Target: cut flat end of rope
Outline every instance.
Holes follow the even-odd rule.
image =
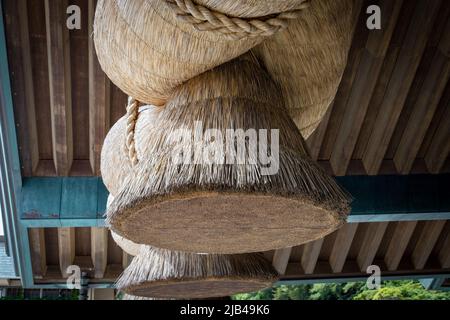
[[[274,17],[269,17],[251,18],[247,19],[243,18],[231,17],[219,12],[211,10],[203,6],[195,4],[192,0],[166,0],[166,2],[173,11],[177,20],[186,23],[192,24],[195,29],[199,31],[207,31],[216,33],[230,40],[237,40],[250,37],[270,36],[284,29],[288,26],[288,21],[294,19],[298,18],[303,10],[309,7],[310,0],[305,0],[301,6],[295,10],[280,13]]]

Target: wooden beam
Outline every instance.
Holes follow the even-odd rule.
[[[272,263],[274,268],[275,268],[280,275],[283,275],[285,272],[288,264],[292,249],[290,246],[289,248],[287,248],[279,249],[275,250]]]
[[[61,274],[64,278],[68,277],[67,270],[68,267],[73,264],[75,257],[75,228],[58,228],[58,242],[59,262]]]
[[[437,174],[441,171],[450,152],[450,125],[449,127],[450,119],[450,109],[448,106],[445,112],[434,135],[430,145],[425,156],[425,162],[428,169],[430,173]],[[447,106],[450,105],[450,93],[449,98],[445,99],[442,103]]]
[[[124,270],[129,266],[134,257],[130,255],[124,251],[123,250],[122,262],[122,266]]]
[[[334,273],[340,273],[343,268],[349,251],[351,246],[358,227],[358,223],[346,223],[341,229],[337,231],[337,235],[329,258],[330,265]]]
[[[360,249],[357,258],[357,262],[359,267],[362,272],[366,271],[368,266],[370,266],[373,262],[388,225],[388,222],[377,222],[375,223],[369,223],[368,228],[366,232]]]
[[[369,32],[368,28],[366,26],[367,17],[364,4],[369,3],[366,1],[359,1],[360,8],[359,13],[359,17],[355,27],[355,30],[348,56],[347,64],[332,106],[331,107],[332,111],[328,120],[325,136],[319,142],[317,138],[315,144],[320,146],[318,158],[329,160],[334,146],[335,140],[340,128],[339,128],[345,116],[345,108],[349,96],[350,90],[353,85],[363,52],[364,52]]]
[[[32,263],[33,273],[34,277],[39,278],[43,278],[47,271],[46,251],[45,240],[45,234],[43,228],[29,228],[28,231],[29,235],[30,251]]]
[[[352,211],[347,221],[356,222],[390,221],[411,220],[441,220],[450,219],[450,189],[447,187],[450,182],[450,175],[445,174],[441,175],[409,175],[403,176],[399,175],[375,176],[352,176],[340,177],[336,180],[355,197],[352,206]]]
[[[320,151],[324,137],[328,127],[328,123],[333,109],[334,100],[329,107],[327,111],[316,130],[310,135],[306,142],[308,147],[310,157],[316,161],[318,160]]]
[[[369,33],[366,49],[363,54],[347,103],[345,113],[345,118],[339,130],[331,156],[330,163],[336,176],[342,176],[346,174],[347,168],[352,156],[370,101],[378,79],[383,63],[397,20],[402,5],[402,1],[393,1],[387,0],[381,2],[381,6],[384,16],[382,20],[384,25],[380,31],[373,32]],[[370,74],[370,77],[366,76]]]
[[[413,107],[412,111],[394,156],[394,163],[400,174],[409,174],[426,134],[450,76],[450,19],[447,23],[438,47],[432,59],[431,65],[428,71]],[[448,135],[446,140],[450,140]]]
[[[301,261],[302,268],[305,274],[312,274],[314,271],[322,246],[324,239],[323,237],[322,239],[316,240],[305,244],[303,250]]]
[[[362,160],[365,168],[368,174],[373,175],[377,174],[397,124],[398,119],[402,110],[410,88],[414,78],[424,50],[437,13],[440,6],[441,1],[432,1],[420,0],[416,7],[409,26],[403,43],[399,53],[398,59],[391,76],[390,81],[381,104],[365,151]]]
[[[104,139],[110,126],[110,81],[102,70],[97,57],[93,40],[93,37],[89,37],[89,133],[90,155],[89,155],[92,172],[96,175],[100,175],[100,154]],[[89,0],[89,34],[93,34],[93,25],[97,0]]]
[[[417,224],[417,221],[402,221],[398,222],[387,250],[385,256],[384,260],[388,270],[391,271],[397,270],[404,253]]]
[[[440,251],[438,257],[439,255],[439,261],[440,263],[442,268],[450,268],[450,234],[447,234],[446,238]]]
[[[93,288],[89,289],[89,300],[115,300],[115,290],[112,288]]]
[[[26,0],[19,0],[17,1],[7,1],[4,3],[5,7],[6,24],[8,40],[8,59],[10,66],[10,73],[12,92],[13,96],[18,137],[21,162],[22,176],[32,176],[35,172],[39,162],[38,133],[37,135],[36,121],[35,100],[33,80],[33,73],[31,61],[30,41],[28,19],[28,8]]]
[[[91,228],[91,254],[92,262],[94,266],[94,278],[103,278],[104,276],[107,265],[108,241],[108,228]]]
[[[57,175],[68,176],[72,165],[73,157],[72,107],[71,90],[71,77],[69,31],[66,24],[68,1],[64,0],[57,1],[45,0],[46,27],[47,29],[47,44],[49,75],[50,99],[52,127],[53,156]]]
[[[446,221],[439,220],[437,221],[428,221],[426,222],[415,247],[411,255],[411,259],[415,269],[423,269],[435,245],[444,226]]]

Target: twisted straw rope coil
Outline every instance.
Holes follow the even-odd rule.
[[[288,28],[266,40],[253,50],[275,81],[281,86],[287,109],[305,139],[309,137],[317,127],[335,98],[347,61],[347,56],[351,45],[352,35],[359,11],[359,6],[356,0],[322,0],[318,1],[312,1],[307,13],[301,16],[290,24]]]
[[[301,0],[229,0],[192,0],[197,4],[206,7],[213,11],[222,13],[230,17],[236,17],[250,19],[260,19],[264,17],[273,17],[281,13],[295,11],[304,8],[306,0]]]
[[[133,167],[138,162],[136,149],[135,144],[135,136],[134,138],[136,124],[139,112],[140,103],[134,98],[130,97],[127,108],[127,135],[126,146],[129,158]]]
[[[219,13],[188,1],[150,0],[99,0],[96,11],[94,27],[94,41],[99,61],[106,74],[121,90],[145,104],[163,105],[176,87],[186,81],[214,67],[241,55],[265,39],[264,33],[269,34],[285,26],[287,21],[294,17],[297,13],[281,13],[278,18],[270,17],[261,20],[221,16]],[[283,0],[303,7],[305,0]],[[190,23],[186,23],[187,20],[196,20],[195,27]],[[203,28],[211,31],[198,31]],[[266,5],[266,0],[259,7]],[[254,7],[258,6],[256,1]]]
[[[203,74],[181,86],[167,105],[159,110],[155,117],[147,116],[145,111],[139,114],[135,132],[136,150],[142,152],[138,163],[124,181],[116,184],[122,187],[107,213],[107,220],[117,233],[135,242],[178,251],[215,253],[230,253],[255,252],[296,245],[320,238],[333,231],[342,224],[349,210],[349,196],[328,175],[309,159],[303,139],[282,105],[283,98],[277,87],[252,59],[237,59]],[[262,176],[260,164],[252,165],[189,164],[179,165],[174,164],[171,157],[178,146],[171,141],[171,135],[179,128],[193,129],[196,121],[202,121],[205,130],[210,128],[217,129],[225,136],[225,129],[279,129],[280,167],[276,175]],[[125,127],[119,123],[113,127],[103,146],[109,150],[102,162],[115,163],[111,170],[116,172],[122,162],[129,162],[127,154],[112,161],[107,158],[116,155],[121,147],[116,141],[125,140]],[[210,147],[208,142],[188,142],[187,146],[194,150],[204,150]],[[116,126],[122,126],[123,130],[115,130]]]
[[[104,142],[102,152],[101,170],[103,179],[106,186],[111,195],[117,194],[126,175],[130,173],[139,160],[139,154],[142,156],[145,151],[145,146],[151,144],[151,135],[152,129],[157,122],[157,117],[162,108],[154,106],[144,106],[136,99],[129,97],[125,117],[121,118],[111,129]],[[121,152],[114,152],[114,148],[111,145],[121,142],[126,139],[124,151],[127,157]],[[256,62],[256,58],[250,53],[238,58],[240,59]],[[136,135],[139,136],[140,145],[139,152],[136,146]],[[123,127],[126,121],[126,138],[122,137]],[[147,134],[139,134],[143,131],[147,131]],[[138,119],[140,112],[142,119]],[[155,131],[154,134],[159,134]]]

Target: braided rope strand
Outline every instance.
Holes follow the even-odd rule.
[[[126,146],[126,150],[133,167],[138,163],[138,159],[136,150],[135,139],[135,133],[136,123],[138,118],[140,103],[135,99],[129,96],[128,102],[127,109],[126,107],[127,113],[126,115],[127,119]]]
[[[192,0],[166,0],[166,2],[173,11],[175,15],[176,19],[184,23],[192,24],[197,31],[210,31],[221,35],[231,40],[239,40],[248,37],[270,36],[284,29],[288,26],[288,20],[297,19],[305,8],[309,7],[310,0],[305,0],[298,9],[278,14],[274,17],[258,18],[251,18],[247,19],[243,18],[229,17],[222,13],[211,10],[203,6],[195,4]]]

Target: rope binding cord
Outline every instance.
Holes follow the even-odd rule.
[[[129,96],[128,102],[127,109],[126,107],[127,113],[126,115],[127,119],[127,123],[126,146],[126,150],[129,158],[131,162],[132,166],[134,166],[138,163],[138,159],[136,150],[135,139],[134,139],[136,123],[138,118],[139,110],[141,103],[137,100]]]
[[[166,0],[166,2],[173,11],[177,19],[182,22],[192,24],[197,31],[207,31],[214,32],[232,40],[238,40],[247,37],[270,36],[284,29],[288,26],[288,21],[299,17],[302,11],[310,6],[310,0],[305,0],[297,9],[281,13],[277,15],[273,16],[253,18],[243,18],[231,17],[219,12],[211,10],[203,6],[196,4],[191,0]]]

